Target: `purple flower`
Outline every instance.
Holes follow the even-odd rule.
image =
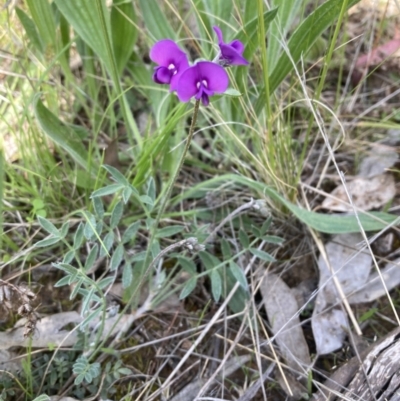
[[[240,65],[248,65],[249,63],[242,55],[244,50],[244,46],[242,42],[238,40],[234,40],[228,44],[223,41],[223,37],[221,29],[217,26],[212,27],[217,35],[221,54],[219,60],[223,66]]]
[[[223,93],[228,88],[229,80],[228,75],[222,66],[215,63],[207,61],[202,61],[185,70],[180,77],[177,86],[177,94],[180,101],[187,102],[194,96],[196,100],[201,100],[204,106],[209,105],[209,97],[214,95],[216,93]]]
[[[170,84],[170,90],[173,91],[177,89],[177,84],[180,76],[189,66],[188,60],[185,52],[181,50],[175,42],[169,39],[166,39],[156,42],[150,51],[150,59],[160,66],[154,68],[153,79],[155,83],[162,84]]]

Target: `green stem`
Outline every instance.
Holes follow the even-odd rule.
[[[155,233],[158,227],[158,225],[162,215],[164,212],[172,190],[183,165],[186,155],[191,143],[193,136],[198,114],[200,104],[200,100],[196,100],[194,107],[192,119],[188,137],[186,141],[185,147],[182,154],[178,165],[172,177],[171,178],[161,205],[160,207],[155,221],[153,227],[150,243],[151,244]]]
[[[144,267],[145,265],[145,270],[141,278],[139,283],[136,288],[140,288],[144,282],[150,271],[152,265],[149,261],[151,252],[151,247],[155,237],[159,223],[163,214],[165,210],[173,188],[181,170],[188,150],[190,146],[193,137],[198,114],[200,104],[200,100],[196,100],[193,111],[193,114],[191,124],[185,146],[177,167],[175,171],[170,179],[168,184],[160,206],[155,220],[152,226],[150,237],[148,243],[145,260]],[[136,291],[134,291],[128,303],[129,304],[134,298]]]

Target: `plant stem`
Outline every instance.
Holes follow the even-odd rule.
[[[188,137],[186,141],[185,147],[182,154],[177,167],[175,171],[170,179],[155,220],[152,226],[150,237],[148,243],[144,266],[145,266],[145,270],[142,275],[136,289],[140,288],[143,284],[151,269],[154,263],[149,263],[149,260],[151,252],[151,247],[155,237],[159,223],[164,212],[171,194],[172,190],[182,168],[186,155],[191,143],[193,137],[198,114],[200,104],[200,100],[196,100],[193,111],[193,114]],[[128,303],[129,305],[134,298],[136,291],[134,291]]]
[[[198,112],[200,104],[200,100],[196,100],[193,111],[192,119],[188,137],[186,141],[185,147],[182,154],[178,165],[172,177],[171,178],[161,204],[155,221],[153,225],[152,234],[149,243],[151,245],[153,239],[162,215],[164,212],[172,190],[179,174],[183,165],[186,155],[191,143],[193,137],[195,126],[197,120]]]

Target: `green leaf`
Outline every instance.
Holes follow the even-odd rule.
[[[238,97],[242,96],[242,93],[239,91],[233,88],[229,88],[222,94],[224,95],[232,97]]]
[[[111,175],[115,181],[123,186],[128,186],[129,184],[128,180],[125,177],[119,170],[112,166],[106,165],[101,166],[108,171]]]
[[[215,267],[220,265],[221,263],[221,261],[213,255],[205,251],[200,251],[199,254],[201,260],[207,270],[211,270]]]
[[[65,254],[63,258],[62,263],[71,263],[75,256],[75,252],[76,252],[75,250],[71,250],[69,251]]]
[[[276,236],[268,235],[264,236],[262,236],[261,239],[266,242],[269,243],[280,245],[284,243],[284,239],[280,237]]]
[[[84,229],[83,231],[84,235],[87,240],[91,240],[94,237],[95,233],[96,225],[96,221],[95,216],[88,212],[86,212],[85,215],[86,220],[86,224],[84,225]]]
[[[197,283],[197,277],[191,277],[186,283],[183,288],[180,294],[179,299],[183,299],[190,295],[195,288]]]
[[[44,239],[37,242],[36,242],[34,246],[37,248],[46,247],[53,245],[59,242],[62,239],[59,237],[54,237],[50,236],[50,237]]]
[[[233,275],[238,282],[239,282],[243,289],[247,290],[248,286],[247,280],[245,275],[243,271],[234,261],[230,262],[230,269]]]
[[[76,32],[94,51],[103,62],[111,76],[114,76],[114,59],[111,41],[110,16],[103,0],[93,0],[89,1],[85,0],[54,0],[57,6],[66,19]]]
[[[104,206],[102,200],[98,197],[94,196],[94,198],[92,195],[92,202],[94,210],[96,214],[99,219],[103,218],[104,214]]]
[[[153,205],[154,207],[154,203],[152,199],[147,195],[141,195],[139,199],[140,199],[141,202],[148,205],[152,207]]]
[[[221,247],[224,261],[229,260],[232,256],[231,246],[230,245],[228,241],[224,238],[222,238],[221,243]]]
[[[70,275],[74,275],[77,273],[77,269],[69,264],[63,263],[54,263],[53,266],[61,270]]]
[[[258,24],[259,24],[257,15],[247,23],[238,33],[235,38],[239,40],[244,44],[245,48],[243,55],[246,59],[250,60],[252,57],[257,47]],[[274,19],[277,13],[278,9],[275,9],[265,12],[263,16],[264,18],[264,24],[266,28]],[[243,68],[242,72],[246,71]]]
[[[41,227],[49,233],[56,237],[61,237],[61,233],[60,232],[50,221],[43,217],[39,216],[38,217],[38,221]]]
[[[147,186],[147,195],[152,201],[154,205],[154,203],[156,199],[156,192],[155,181],[153,177],[151,176],[148,181]]]
[[[74,235],[73,246],[74,249],[79,249],[82,244],[84,237],[84,224],[81,222],[80,222],[76,231]]]
[[[180,255],[178,257],[179,263],[184,271],[185,271],[191,274],[192,276],[195,275],[196,271],[196,264],[190,259]]]
[[[161,2],[158,1],[140,0],[139,1],[141,11],[144,21],[144,26],[146,27],[146,31],[150,33],[155,40],[159,40],[168,38],[173,40],[177,40],[177,28],[173,29],[160,6]]]
[[[28,38],[33,45],[39,52],[43,54],[44,50],[44,47],[39,35],[39,34],[33,21],[32,20],[23,10],[18,7],[16,7],[16,13],[24,28]]]
[[[41,40],[45,41],[46,45],[53,44],[53,46],[56,42],[56,27],[53,13],[50,2],[47,0],[26,0],[30,12],[33,20],[39,32]]]
[[[138,35],[136,27],[137,20],[132,1],[123,1],[123,2],[114,0],[111,12],[111,27],[113,46],[116,64],[119,72],[121,74],[131,54]]]
[[[133,190],[131,186],[126,186],[128,187],[125,187],[122,193],[122,197],[125,204],[127,204],[133,192]]]
[[[99,247],[98,248],[98,244],[95,244],[90,251],[86,259],[86,261],[84,267],[85,272],[88,272],[92,267],[97,259]]]
[[[82,302],[81,313],[84,314],[89,310],[90,304],[92,302],[94,293],[95,293],[96,289],[95,287],[91,287],[87,295],[83,298]]]
[[[125,289],[129,287],[132,281],[133,276],[132,271],[132,267],[129,263],[125,263],[123,270],[122,279],[122,288]]]
[[[299,15],[298,13],[301,6],[306,4],[304,0],[273,0],[271,6],[272,7],[276,7],[278,16],[274,20],[269,29],[268,38],[267,57],[270,69],[274,68],[279,55],[282,50],[282,42],[286,36],[288,30],[291,26],[295,17]]]
[[[294,68],[293,63],[296,64],[300,59],[302,55],[306,54],[314,43],[327,28],[334,23],[340,14],[341,9],[343,5],[343,0],[327,0],[311,13],[296,29],[291,36],[288,45],[288,51],[291,57],[288,56],[286,52],[282,53],[278,61],[269,78],[269,88],[271,94],[280,84]],[[255,108],[258,115],[265,105],[265,87],[258,95],[258,99]],[[347,0],[346,10],[358,3],[361,0]]]
[[[65,276],[62,278],[53,285],[56,287],[61,287],[67,285],[69,285],[70,276]]]
[[[81,141],[76,136],[73,130],[70,129],[49,110],[44,106],[39,97],[37,97],[34,108],[36,118],[38,121],[40,126],[46,135],[54,142],[58,145],[72,157],[74,161],[84,168],[85,170],[94,172],[96,168],[92,161],[90,170],[88,162],[89,156]]]
[[[157,238],[161,238],[170,237],[179,233],[183,231],[184,230],[184,226],[170,226],[162,228],[158,230],[157,231],[155,237]]]
[[[115,229],[118,225],[122,217],[123,213],[124,203],[121,201],[119,201],[115,206],[112,212],[110,220],[110,227],[111,229]]]
[[[65,222],[64,222],[61,228],[60,233],[61,238],[65,238],[67,236],[69,229],[69,222],[67,221]]]
[[[114,194],[120,190],[124,188],[124,186],[120,184],[112,184],[105,187],[99,189],[95,191],[91,194],[91,198],[106,196]]]
[[[98,282],[98,287],[102,290],[109,287],[115,280],[115,277],[113,276],[109,277],[106,277],[102,279]]]
[[[249,238],[246,232],[242,229],[240,229],[239,234],[239,239],[241,244],[244,249],[246,249],[248,248],[250,243]]]
[[[103,257],[108,254],[108,253],[112,246],[113,245],[115,236],[113,232],[111,231],[108,233],[107,233],[102,242],[101,245],[99,257]]]
[[[137,232],[140,227],[140,221],[141,220],[137,221],[128,226],[122,236],[122,243],[124,244],[129,242],[135,237]]]
[[[217,270],[212,270],[210,276],[211,282],[211,286],[213,297],[216,303],[217,302],[218,302],[221,296],[222,290],[222,282],[220,274]]]
[[[119,244],[115,250],[114,251],[110,261],[110,270],[113,271],[117,269],[120,265],[122,261],[124,254],[124,248],[122,244]]]
[[[255,248],[251,248],[249,249],[251,253],[260,259],[265,261],[268,262],[275,262],[276,260],[273,256],[266,252]]]
[[[50,397],[45,394],[41,394],[41,395],[33,399],[33,401],[49,401],[50,399]]]
[[[320,232],[331,234],[339,234],[356,232],[360,232],[358,221],[355,215],[331,214],[326,214],[310,211],[293,204],[277,193],[274,189],[263,183],[239,175],[231,174],[225,174],[206,181],[193,187],[181,196],[176,198],[175,202],[180,202],[187,197],[197,196],[208,193],[213,186],[216,188],[220,185],[230,182],[235,185],[242,185],[256,192],[257,196],[264,197],[268,197],[284,206],[296,216],[301,221],[308,226]],[[382,212],[359,212],[358,217],[364,230],[367,231],[379,231],[396,222],[400,222],[400,218],[398,216]]]

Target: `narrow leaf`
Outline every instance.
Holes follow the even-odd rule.
[[[113,229],[117,227],[122,217],[123,212],[123,208],[124,206],[122,201],[119,201],[115,206],[112,212],[110,220],[110,228]]]
[[[265,261],[268,262],[275,262],[276,260],[273,256],[266,252],[255,248],[251,248],[249,249],[251,253],[260,259]]]
[[[59,242],[62,239],[59,237],[55,237],[51,236],[37,242],[34,246],[37,248],[45,247],[53,245]]]
[[[113,57],[111,45],[111,40],[110,17],[104,1],[98,0],[93,0],[89,1],[85,0],[54,0],[57,6],[69,23],[74,29],[83,41],[89,45],[104,63],[109,73],[113,76]]]
[[[246,277],[243,271],[236,263],[232,261],[230,264],[230,268],[233,275],[243,288],[244,289],[246,290],[248,287],[248,285]]]
[[[119,267],[122,261],[124,254],[124,249],[122,244],[119,244],[116,249],[115,249],[110,261],[110,270],[113,271]]]
[[[132,1],[126,2],[116,1],[114,0],[111,12],[111,23],[112,39],[115,58],[118,71],[121,74],[127,62],[130,57],[137,38],[137,30],[135,25],[137,20]]]
[[[169,226],[158,230],[156,234],[156,238],[161,238],[170,237],[179,233],[183,231],[185,227],[181,226]]]
[[[24,28],[28,38],[35,48],[41,53],[43,53],[44,49],[44,47],[39,35],[39,34],[34,23],[30,17],[21,9],[18,7],[16,7],[16,13]]]
[[[189,294],[190,295],[195,288],[197,283],[197,277],[193,277],[189,279],[183,288],[180,294],[179,298],[182,299],[186,298]]]
[[[124,188],[124,186],[120,184],[111,184],[111,185],[101,188],[95,191],[91,194],[91,198],[98,197],[100,197],[114,194],[120,190]]]
[[[122,236],[122,243],[124,244],[130,242],[136,235],[140,227],[140,221],[137,221],[129,225],[125,231]]]
[[[39,98],[37,98],[34,109],[36,118],[45,134],[54,142],[58,145],[72,157],[76,163],[83,167],[87,171],[89,171],[89,166],[88,162],[89,158],[88,154],[81,141],[76,135],[72,129],[70,129],[62,122],[49,110],[45,107]],[[93,166],[92,168],[93,172],[95,169]]]
[[[210,277],[211,279],[211,286],[213,297],[216,303],[217,302],[218,302],[221,296],[222,290],[222,282],[221,277],[218,271],[219,270],[212,270]]]
[[[112,166],[106,165],[101,166],[106,169],[111,175],[116,182],[124,186],[128,186],[129,184],[128,180],[125,177],[119,170]]]
[[[161,8],[160,4],[163,4],[159,1],[139,0],[140,7],[144,21],[144,25],[146,26],[146,30],[152,35],[155,40],[159,40],[167,38],[174,40],[178,37],[176,34],[177,30],[172,28],[169,22]]]
[[[41,216],[38,216],[38,221],[41,227],[49,233],[56,237],[61,237],[61,233],[60,232],[50,221],[45,218]]]

